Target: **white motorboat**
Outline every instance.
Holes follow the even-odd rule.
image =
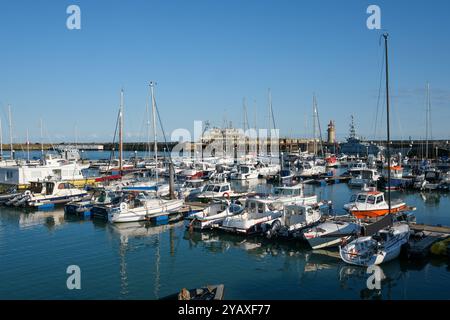
[[[181,209],[184,204],[184,199],[172,199],[168,200],[156,197],[150,197],[142,193],[135,197],[131,194],[127,195],[127,198],[122,200],[119,205],[108,208],[108,220],[113,223],[126,222],[142,221],[169,215],[171,213],[175,213]]]
[[[376,185],[376,183],[381,176],[377,171],[376,169],[361,169],[359,174],[355,175],[352,175],[352,177],[348,183],[349,186],[354,187],[361,187],[365,185],[369,186],[370,185]]]
[[[256,169],[258,173],[258,176],[265,177],[277,175],[280,171],[280,165],[276,164],[270,164],[262,162],[258,162],[255,166]]]
[[[319,249],[337,246],[344,241],[348,241],[352,237],[356,236],[360,232],[361,228],[360,224],[355,221],[352,222],[349,216],[349,221],[345,221],[341,219],[331,219],[311,228],[304,231],[303,234],[304,239],[308,242],[312,249]]]
[[[318,165],[313,162],[315,161],[297,161],[294,163],[296,170],[296,175],[300,177],[307,177],[318,176],[322,174],[325,174],[326,170],[326,169],[325,165]]]
[[[242,180],[257,179],[259,175],[258,171],[253,165],[243,164],[238,166],[238,170],[237,172],[233,172],[230,177],[233,180]]]
[[[217,183],[210,183],[205,186],[202,192],[198,193],[197,198],[201,200],[205,200],[225,198],[240,196],[242,194],[238,194],[231,189],[231,187],[230,183],[226,182],[221,182]]]
[[[190,180],[186,180],[184,184],[181,189],[181,190],[183,194],[186,198],[194,197],[198,195],[202,192],[204,191],[206,184],[204,180],[200,179],[192,179]]]
[[[268,199],[274,202],[276,201],[285,204],[296,204],[311,205],[317,203],[317,195],[305,195],[303,189],[303,184],[298,184],[293,186],[289,186],[275,187],[273,190],[273,194],[269,195]]]
[[[356,239],[344,246],[339,246],[340,256],[343,261],[349,264],[361,266],[379,265],[397,258],[400,254],[402,247],[403,246],[408,243],[410,232],[409,224],[403,223],[397,223],[380,230],[375,235],[362,237]]]
[[[73,201],[80,201],[88,198],[88,193],[84,190],[79,189],[75,187],[70,183],[62,181],[46,181],[44,182],[31,182],[31,186],[29,190],[25,191],[22,197],[13,202],[12,205],[17,206],[23,206],[38,207],[51,206],[57,204],[64,204]]]
[[[348,172],[350,176],[357,176],[361,174],[362,170],[364,170],[368,169],[368,167],[366,163],[361,161],[362,160],[358,160],[350,165],[348,171]]]
[[[314,205],[316,206],[299,204],[291,204],[289,205],[285,205],[281,216],[273,221],[270,225],[267,226],[266,236],[269,238],[275,236],[275,235],[285,237],[297,237],[303,229],[311,226],[319,222],[322,216],[320,209],[320,204]]]
[[[254,198],[250,198],[246,200],[245,207],[242,213],[229,217],[225,218],[222,224],[219,228],[226,231],[244,234],[248,234],[265,232],[268,225],[269,225],[282,215],[283,203],[275,202],[266,199]]]
[[[191,215],[187,218],[192,220],[189,224],[189,228],[201,230],[217,226],[222,224],[223,220],[227,217],[235,215],[241,213],[244,208],[242,206],[225,201],[215,202],[211,204],[204,209]]]

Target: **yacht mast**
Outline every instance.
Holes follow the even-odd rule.
[[[158,178],[158,174],[157,170],[158,166],[158,158],[157,151],[158,153],[157,144],[157,137],[156,118],[156,109],[154,93],[154,83],[152,80],[150,83],[151,94],[152,108],[153,132],[154,136],[154,148],[155,168],[155,175],[157,180]]]
[[[11,107],[12,106],[8,105],[9,122],[9,126],[10,144],[10,159],[13,159],[14,155],[13,145],[12,128],[12,120],[11,111]]]
[[[44,155],[43,140],[43,125],[42,118],[40,118],[40,130],[41,146],[41,153],[42,157]]]
[[[27,153],[27,159],[29,163],[30,160],[30,147],[29,136],[29,132],[28,127],[26,133],[26,137]]]
[[[315,157],[317,154],[316,136],[316,113],[315,98],[315,94],[313,94],[313,152]]]
[[[390,146],[390,115],[389,92],[389,80],[388,57],[388,34],[384,32],[383,36],[385,41],[385,56],[386,88],[386,111],[387,121],[386,125],[387,129],[387,146],[386,150],[387,152],[388,168],[387,172],[388,178],[387,177],[388,195],[388,214],[391,214],[391,169]]]
[[[150,154],[151,144],[150,139],[151,141],[151,127],[150,116],[149,103],[149,99],[146,99],[146,115],[147,133],[147,159],[150,159]],[[149,96],[148,98],[150,98]]]
[[[119,123],[119,168],[120,174],[122,174],[123,166],[123,98],[124,96],[123,89],[122,87],[120,94],[120,105],[119,118],[120,116]]]

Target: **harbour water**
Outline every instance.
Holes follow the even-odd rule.
[[[226,299],[450,299],[450,266],[447,258],[435,258],[414,262],[403,258],[381,265],[386,278],[381,284],[381,290],[369,290],[366,283],[369,276],[365,268],[348,266],[339,259],[337,250],[312,251],[303,243],[271,241],[256,237],[247,238],[215,232],[188,232],[183,221],[170,225],[150,225],[143,223],[112,224],[65,215],[62,207],[46,212],[26,212],[22,209],[0,207],[0,299],[157,299],[180,290],[184,287],[191,288],[209,284],[224,283]],[[393,192],[393,197],[401,197],[410,205],[417,207],[416,215],[418,223],[450,225],[450,201],[448,193]],[[345,184],[322,186],[307,186],[305,192],[315,192],[321,199],[333,200],[335,211],[342,213],[344,204],[356,190],[350,188]],[[81,290],[68,290],[66,283],[68,276],[66,270],[69,265],[78,265],[81,270]],[[249,185],[245,183],[237,187],[244,188],[254,188],[264,181],[255,181]]]

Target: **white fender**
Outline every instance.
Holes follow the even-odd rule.
[[[120,205],[120,209],[121,211],[125,211],[128,210],[128,204],[124,202],[123,201]]]

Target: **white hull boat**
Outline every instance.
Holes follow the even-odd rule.
[[[348,264],[363,266],[377,265],[396,259],[400,254],[403,245],[407,244],[409,239],[410,231],[408,224],[404,223],[397,223],[389,227],[381,230],[376,234],[372,236],[361,237],[356,239],[344,246],[339,247],[341,259]]]

